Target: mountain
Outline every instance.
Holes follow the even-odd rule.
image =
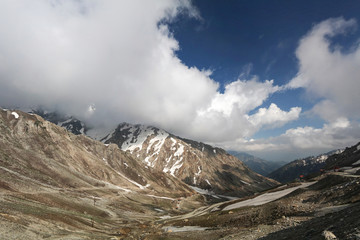
[[[274,186],[278,184],[277,182],[262,176],[254,172],[247,167],[239,160],[222,149],[218,148],[202,143],[179,137],[155,127],[122,123],[114,131],[97,138],[106,144],[113,143],[117,144],[122,150],[127,152],[144,164],[150,169],[154,169],[175,177],[192,186],[210,191],[218,194],[230,196],[245,196]]]
[[[339,151],[329,157],[326,161],[325,169],[328,170],[332,170],[338,168],[342,170],[346,170],[347,169],[360,167],[360,142],[351,147],[347,147],[344,151]]]
[[[308,239],[359,239],[360,213],[360,142],[354,146],[329,156],[325,162],[328,170],[321,174],[309,176],[302,182],[289,183],[262,193],[249,197],[211,205],[206,208],[202,208],[185,215],[173,217],[167,229],[174,231],[166,234],[166,239],[270,239],[293,239],[297,240]],[[339,168],[337,172],[333,170],[332,165]],[[205,231],[191,231],[192,228]]]
[[[85,124],[81,121],[72,116],[68,116],[61,114],[57,112],[48,112],[41,109],[35,109],[37,110],[32,110],[28,112],[30,113],[37,114],[46,120],[66,129],[76,135],[85,134],[88,129],[87,128]]]
[[[317,157],[311,156],[306,158],[300,159],[295,160],[272,172],[267,176],[283,183],[291,181],[297,178],[301,175],[306,175],[318,172],[325,167],[328,157],[332,155],[337,153],[341,153],[341,150],[336,150],[316,156]]]
[[[84,135],[75,135],[65,129],[47,121],[38,115],[9,110],[0,110],[0,239],[210,239],[304,239],[323,239],[327,236],[339,239],[357,239],[359,234],[360,194],[359,170],[360,166],[360,143],[327,157],[324,174],[317,176],[309,182],[288,184],[243,198],[212,204],[205,202],[203,197],[179,179],[181,168],[165,173],[163,168],[157,169],[157,162],[161,160],[163,146],[170,145],[170,152],[177,152],[183,158],[182,163],[186,165],[187,151],[201,151],[206,156],[219,154],[222,150],[208,145],[177,137],[156,128],[139,125],[122,124],[102,140],[107,141],[119,134],[125,140],[122,145],[129,150],[123,152],[117,144],[99,142]],[[141,149],[146,152],[149,148],[148,163],[141,158]],[[158,149],[155,160],[151,158],[154,148]],[[205,160],[195,158],[196,167]],[[201,173],[196,177],[196,182],[201,181]],[[218,157],[212,157],[211,161],[218,161]],[[141,145],[139,139],[145,139]],[[242,165],[238,159],[232,158]]]
[[[266,176],[273,171],[277,169],[283,165],[282,163],[267,161],[265,160],[243,152],[229,151],[228,150],[229,153],[237,158],[250,168],[252,170],[264,176]]]
[[[214,200],[228,196],[245,196],[275,186],[277,182],[259,175],[252,171],[222,149],[213,147],[206,144],[179,137],[155,127],[140,125],[134,125],[126,123],[119,124],[115,129],[102,129],[98,128],[88,129],[84,123],[73,117],[54,112],[48,112],[41,110],[37,110],[33,113],[39,114],[47,120],[65,128],[75,134],[84,134],[96,140],[98,140],[106,144],[113,143],[117,144],[121,150],[127,151],[136,159],[145,164],[145,168],[153,168],[180,179],[184,182],[194,187],[197,191],[215,198]]]
[[[119,226],[141,229],[140,225],[146,223],[157,216],[177,213],[190,210],[203,205],[202,197],[180,180],[155,169],[148,169],[140,162],[114,144],[103,144],[84,135],[74,135],[65,129],[47,121],[37,115],[18,111],[4,110],[0,108],[0,225],[0,239],[21,239],[23,235],[28,239],[42,239],[46,236],[59,236],[73,234],[76,239],[109,239],[120,230]]]

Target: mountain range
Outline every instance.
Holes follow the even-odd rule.
[[[360,185],[360,143],[327,157],[322,175],[315,175],[306,183],[294,183],[278,186],[276,182],[253,172],[240,161],[219,148],[179,137],[157,128],[141,125],[121,124],[109,132],[104,132],[100,142],[87,136],[92,131],[75,118],[63,119],[54,124],[35,114],[0,108],[0,239],[189,239],[304,239],[319,239],[323,236],[335,236],[341,239],[355,239],[359,235]],[[232,196],[245,197],[228,200]],[[219,199],[216,204],[211,198]]]
[[[237,158],[241,161],[252,170],[264,176],[266,176],[270,173],[284,165],[286,163],[281,162],[277,162],[269,161],[259,158],[244,152],[228,151],[229,153]]]
[[[334,150],[327,153],[321,154],[315,157],[314,156],[306,157],[308,158],[298,159],[293,161],[268,174],[268,178],[269,177],[278,181],[284,183],[288,182],[300,177],[301,174],[305,176],[313,173],[317,173],[326,166],[328,158],[334,154],[338,154],[342,152],[342,150]]]
[[[135,159],[145,165],[145,168],[160,171],[178,179],[211,197],[216,197],[213,200],[224,198],[244,196],[276,186],[277,182],[254,172],[236,158],[220,148],[213,147],[207,144],[179,137],[155,127],[137,124],[121,123],[114,129],[104,131],[96,129],[88,129],[84,123],[70,116],[66,116],[56,113],[49,113],[42,111],[33,111],[46,119],[60,126],[64,127],[75,134],[84,134],[105,144],[116,144],[120,149],[129,154]]]

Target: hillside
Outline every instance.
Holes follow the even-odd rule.
[[[81,239],[86,239],[90,236],[100,239],[106,239],[113,234],[117,234],[122,229],[130,234],[132,228],[149,227],[148,223],[158,216],[188,211],[203,204],[203,199],[184,183],[169,175],[154,169],[148,169],[130,155],[122,151],[114,144],[104,144],[83,135],[74,135],[63,128],[53,124],[36,115],[21,112],[0,109],[0,220],[1,226],[0,239],[20,239],[23,235],[27,239],[41,239],[45,236],[73,235]]]
[[[159,221],[169,232],[161,236],[166,239],[206,239],[210,240],[221,239],[294,239],[299,240],[304,239],[345,239],[350,240],[359,238],[360,234],[359,226],[360,220],[358,216],[360,212],[360,165],[358,160],[360,149],[359,144],[348,148],[343,152],[330,156],[329,159],[335,160],[340,168],[337,172],[330,169],[312,178],[307,182],[287,184],[259,194],[249,197],[216,204],[182,215]]]
[[[285,183],[293,180],[297,178],[301,175],[308,175],[308,174],[320,172],[320,169],[324,168],[326,164],[326,159],[333,154],[342,152],[340,150],[336,150],[330,152],[319,155],[315,157],[312,156],[307,158],[299,159],[293,161],[268,174],[268,177],[272,178],[280,182]]]
[[[360,167],[360,142],[355,145],[347,148],[343,151],[332,155],[326,160],[326,164],[325,169],[329,170],[333,170],[335,168],[342,168],[342,170],[351,168],[356,167]]]
[[[142,155],[141,149],[151,152],[155,146],[159,147],[158,162],[162,154],[159,145],[148,143],[162,131],[152,127],[153,133],[131,151],[131,145],[126,143],[136,143],[139,135],[133,134],[130,142],[124,141],[129,149],[124,153],[116,144],[104,144],[83,135],[75,135],[61,127],[51,123],[36,115],[21,112],[0,109],[0,239],[175,239],[257,239],[263,238],[301,239],[305,236],[310,239],[320,239],[325,234],[336,236],[341,239],[355,239],[360,233],[357,228],[359,224],[360,194],[359,165],[360,143],[328,158],[329,162],[328,171],[309,182],[286,185],[239,199],[207,205],[202,197],[184,183],[178,180],[177,171],[165,173],[163,168],[157,171],[156,161],[143,162],[140,158],[133,158],[134,154]],[[172,148],[176,153],[180,147],[184,153],[192,147],[214,153],[222,150],[188,140],[186,141],[169,134]],[[139,127],[126,124],[121,126],[134,134]],[[340,168],[340,172],[334,172],[331,167],[334,163]],[[144,131],[149,132],[149,127],[142,126]],[[115,130],[112,135],[108,140],[117,135]],[[123,139],[129,139],[123,131]],[[162,145],[168,145],[166,137]],[[197,182],[202,178],[198,175]]]
[[[239,160],[222,149],[218,148],[202,143],[178,137],[163,130],[153,127],[141,125],[133,125],[125,123],[119,125],[116,129],[99,140],[105,143],[116,143],[122,150],[127,152],[143,163],[149,168],[160,171],[177,178],[190,185],[199,188],[204,189],[217,194],[231,196],[244,196],[276,186],[277,182],[262,176],[254,172],[247,167]]]
[[[283,163],[267,161],[265,160],[243,152],[229,151],[228,150],[229,153],[237,158],[241,161],[252,170],[264,176],[266,176],[270,173],[284,165]]]

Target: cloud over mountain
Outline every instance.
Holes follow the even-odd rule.
[[[176,21],[179,14],[194,18],[202,18],[189,1],[174,0],[169,1],[36,1],[16,0],[18,1],[1,1],[0,6],[0,34],[2,38],[0,42],[0,99],[2,106],[25,107],[41,105],[52,110],[60,110],[84,119],[92,125],[111,125],[124,121],[156,125],[180,135],[206,141],[218,142],[251,136],[264,126],[279,126],[298,118],[301,108],[293,108],[288,112],[280,109],[273,103],[268,109],[262,108],[252,116],[250,112],[261,106],[272,95],[282,88],[274,85],[273,81],[245,80],[238,80],[227,85],[224,93],[218,92],[219,84],[211,78],[211,71],[187,66],[177,57],[176,52],[179,48],[179,44],[169,29],[168,22]]]

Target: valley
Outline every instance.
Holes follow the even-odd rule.
[[[254,173],[239,161],[219,148],[174,136],[156,128],[137,125],[121,125],[101,142],[82,134],[75,135],[63,128],[45,120],[37,115],[11,110],[0,109],[0,239],[197,239],[269,239],[280,236],[286,239],[296,239],[300,236],[307,236],[311,239],[321,239],[327,231],[342,239],[356,239],[360,233],[357,227],[360,223],[356,214],[360,212],[359,144],[349,148],[328,158],[332,165],[322,174],[314,175],[305,182],[296,182],[280,185],[275,181]],[[232,175],[224,175],[214,174],[219,167]],[[167,166],[170,170],[181,159],[182,165],[174,171],[166,171]],[[335,172],[331,167],[335,164],[341,168]],[[202,172],[197,171],[199,165]]]

